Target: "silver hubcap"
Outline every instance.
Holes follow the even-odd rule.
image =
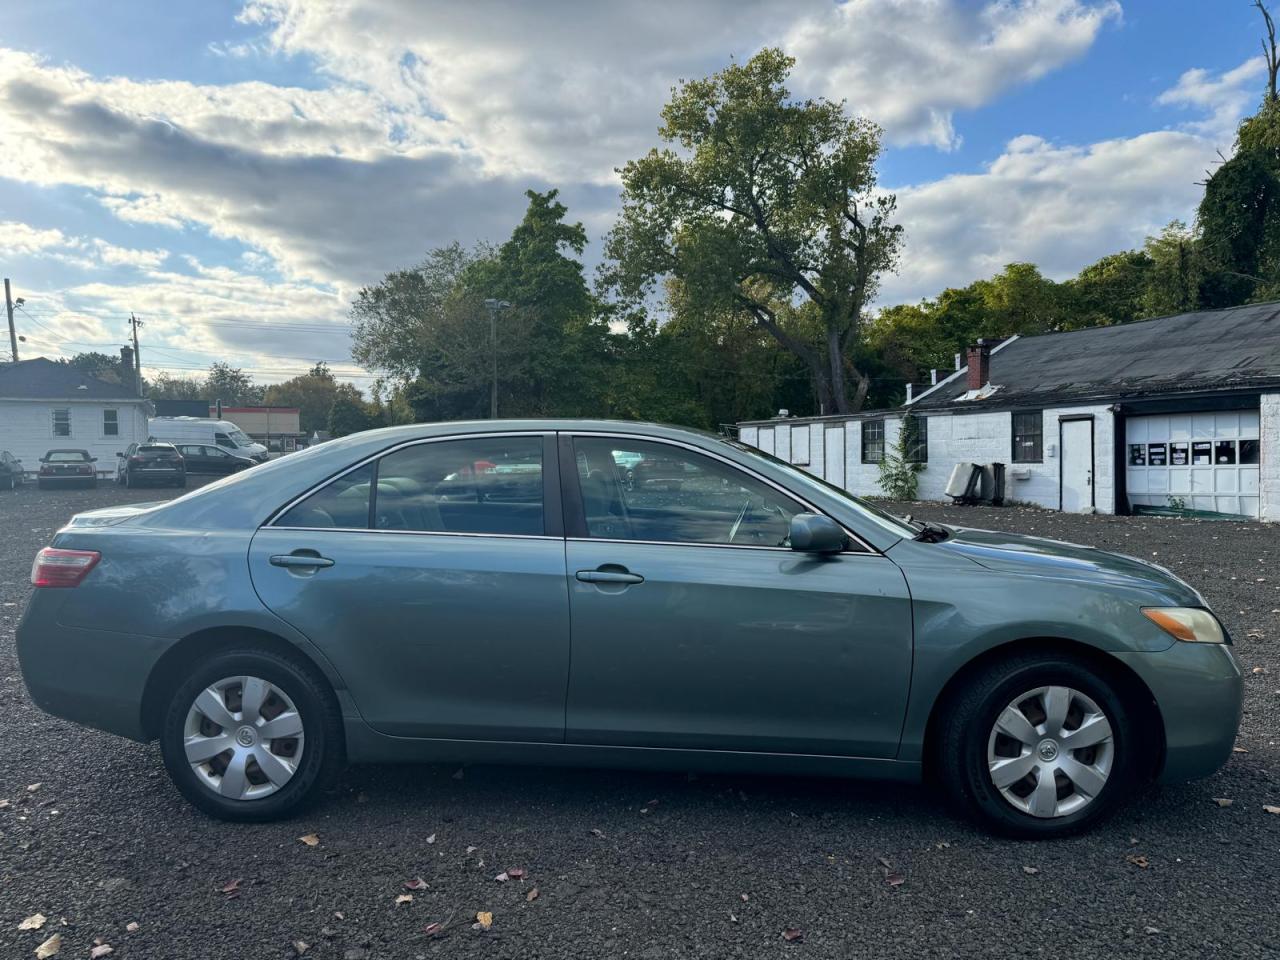
[[[212,791],[228,799],[253,800],[269,796],[284,786],[295,775],[304,745],[302,718],[293,703],[280,688],[258,677],[227,677],[202,690],[188,710],[184,733],[184,748],[188,762],[199,780]]]
[[[1008,802],[1021,811],[1040,818],[1064,817],[1082,810],[1101,793],[1112,770],[1115,755],[1113,731],[1107,717],[1092,699],[1069,687],[1047,686],[1031,690],[1014,699],[999,715],[991,731],[988,744],[988,766],[992,782]]]

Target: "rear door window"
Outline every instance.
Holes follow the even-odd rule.
[[[373,525],[378,530],[502,535],[544,535],[542,437],[535,436],[471,438],[417,444],[386,455],[379,461]]]

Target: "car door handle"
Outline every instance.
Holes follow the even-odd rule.
[[[603,570],[581,570],[576,573],[576,579],[582,582],[595,583],[638,584],[644,582],[643,576],[625,571]]]
[[[335,561],[318,555],[293,553],[288,555],[273,555],[269,557],[269,562],[275,566],[289,568],[317,568],[334,566]]]

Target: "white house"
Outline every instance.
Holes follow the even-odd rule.
[[[1280,521],[1280,302],[1187,314],[971,346],[965,365],[900,408],[838,417],[790,418],[740,423],[739,438],[860,495],[880,495],[878,462],[895,443],[905,414],[911,413],[917,434],[911,453],[924,466],[919,476],[919,497],[942,501],[953,466],[958,462],[1006,463],[1005,498],[1075,512],[1124,513],[1173,508]]]
[[[97,467],[100,472],[115,473],[115,454],[132,442],[146,440],[150,402],[138,396],[131,383],[132,351],[125,347],[122,352],[128,386],[87,376],[74,366],[41,358],[0,365],[0,447],[22,460],[25,471],[35,473],[42,455],[54,448],[85,449],[98,459]]]

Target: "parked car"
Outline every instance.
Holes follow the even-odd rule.
[[[149,483],[165,484],[184,488],[186,484],[186,467],[184,459],[173,444],[154,442],[132,443],[124,452],[117,452],[117,466],[116,483],[130,488]]]
[[[92,488],[97,486],[96,459],[85,449],[54,449],[49,451],[41,458],[37,476],[38,487],[43,488],[55,484],[83,484]]]
[[[258,461],[231,453],[218,446],[202,444],[177,444],[176,449],[185,461],[187,473],[204,474],[217,474],[222,475],[238,472],[255,466]]]
[[[264,462],[269,459],[267,447],[254,441],[235,424],[230,421],[211,418],[185,417],[151,417],[148,422],[149,439],[172,443],[176,445],[193,444],[205,444],[222,449],[231,455],[249,459],[255,462]]]
[[[0,488],[11,490],[17,489],[23,485],[25,478],[22,461],[6,450],[0,450]]]
[[[334,778],[344,760],[533,762],[843,775],[936,782],[980,823],[1014,837],[1053,837],[1097,823],[1149,780],[1178,781],[1210,774],[1231,755],[1241,711],[1242,681],[1227,633],[1199,593],[1168,571],[1144,560],[1054,541],[900,519],[737,441],[662,426],[579,421],[495,421],[380,429],[335,440],[167,502],[110,507],[77,515],[35,559],[32,594],[16,634],[21,670],[34,702],[55,715],[142,741],[156,739],[176,788],[202,811],[231,820],[262,820],[291,814]],[[622,482],[619,452],[683,465],[679,498]]]

